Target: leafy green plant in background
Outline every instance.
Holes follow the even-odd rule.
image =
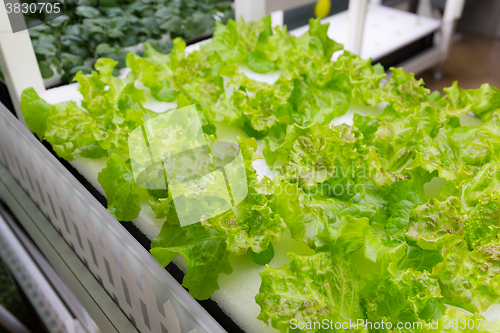
[[[111,58],[118,62],[116,70],[125,67],[125,59],[128,52],[124,48],[135,46],[140,43],[147,41],[159,51],[168,54],[172,48],[171,40],[179,36],[187,41],[207,33],[212,33],[217,20],[225,23],[234,16],[230,1],[206,0],[139,0],[135,1],[119,0],[80,0],[77,8],[56,19],[29,29],[30,36],[43,78],[51,78],[55,72],[63,75],[62,83],[71,81],[77,72],[90,73],[93,69],[93,64],[98,57]],[[40,13],[25,15],[27,21],[44,20]]]
[[[218,275],[232,273],[230,256],[250,253],[257,265],[269,262],[274,254],[270,244],[288,230],[295,241],[307,244],[316,254],[307,257],[290,253],[291,263],[278,268],[268,267],[261,274],[262,284],[256,299],[262,310],[258,318],[285,333],[294,319],[299,332],[320,332],[314,328],[305,328],[308,322],[324,320],[343,323],[358,320],[391,323],[393,328],[378,330],[363,324],[356,329],[361,332],[451,332],[458,326],[445,327],[451,321],[474,320],[475,326],[460,330],[474,332],[499,331],[479,325],[482,312],[500,301],[500,222],[500,170],[497,166],[500,146],[500,90],[485,84],[474,90],[462,90],[454,83],[444,94],[430,93],[414,75],[395,68],[386,83],[384,69],[346,51],[333,62],[330,56],[343,47],[326,37],[327,26],[312,19],[309,31],[296,39],[285,30],[272,29],[269,16],[258,22],[229,21],[227,25],[217,23],[213,40],[196,51],[186,55],[184,41],[175,39],[172,52],[166,56],[147,43],[144,58],[130,52],[125,63],[132,70],[124,80],[112,76],[117,61],[100,58],[93,74],[76,74],[83,100],[80,107],[72,101],[50,106],[31,89],[24,91],[21,106],[27,124],[38,136],[50,142],[58,155],[70,161],[76,154],[88,158],[108,158],[107,166],[98,176],[108,200],[108,210],[119,220],[133,220],[140,213],[140,198],[148,198],[156,217],[166,221],[151,245],[151,253],[164,266],[180,254],[189,263],[183,284],[196,299],[207,299],[218,287]],[[168,190],[144,190],[135,184],[128,158],[127,133],[157,114],[145,108],[145,91],[135,86],[139,80],[157,101],[176,102],[178,107],[197,105],[207,142],[217,141],[216,124],[222,123],[241,129],[247,137],[238,137],[249,185],[247,198],[227,213],[181,228]],[[329,126],[331,120],[344,114],[350,104],[384,108],[381,114],[354,115],[353,125]],[[258,179],[252,163],[258,159],[256,139],[262,140],[265,161],[279,173],[274,179]],[[246,65],[256,73],[281,72],[278,80],[272,84],[254,81],[237,70]],[[424,188],[434,177],[445,181],[438,198],[426,198]],[[476,126],[462,126],[460,118],[472,113],[483,122]],[[422,329],[396,329],[397,322],[422,323]],[[426,322],[439,324],[439,330],[427,329]],[[470,318],[449,305],[471,311]]]

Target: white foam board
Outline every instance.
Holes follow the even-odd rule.
[[[426,17],[384,6],[373,4],[369,4],[367,10],[362,42],[361,52],[360,56],[364,59],[372,58],[375,61],[386,55],[391,53],[439,29],[441,25],[441,21],[433,18]],[[346,45],[348,40],[349,24],[349,15],[348,10],[340,13],[324,18],[321,23],[329,23],[328,36],[337,42]],[[308,26],[303,26],[290,31],[290,35],[299,36],[308,31]],[[339,56],[340,52],[337,52],[335,56]]]

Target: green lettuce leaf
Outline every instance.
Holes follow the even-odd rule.
[[[27,126],[41,139],[42,139],[45,134],[47,127],[47,122],[52,112],[51,109],[51,105],[46,102],[42,99],[39,96],[33,88],[28,88],[23,91],[21,98],[21,104],[20,106]]]
[[[333,118],[341,116],[347,111],[350,100],[350,94],[323,86],[319,86],[316,82],[310,82],[313,80],[305,80],[302,77],[293,79],[293,89],[288,99],[293,109],[293,119],[295,123],[301,126],[308,126],[314,124],[328,125]]]
[[[283,180],[276,189],[269,203],[272,211],[279,215],[290,230],[292,237],[298,241],[305,241],[310,247],[319,251],[320,248],[328,248],[338,242],[338,246],[352,248],[351,252],[356,249],[356,245],[348,245],[349,241],[356,242],[351,237],[364,237],[364,228],[368,226],[368,219],[373,220],[377,213],[376,208],[370,204],[347,202],[334,198],[317,195],[311,195],[307,194],[295,184]]]
[[[341,125],[330,128],[326,126],[314,125],[310,128],[303,129],[293,144],[287,162],[283,167],[283,172],[286,177],[292,181],[297,182],[300,186],[306,190],[314,189],[320,184],[328,180],[331,188],[326,190],[326,195],[333,195],[329,192],[340,193],[333,188],[340,182],[344,182],[347,190],[348,186],[355,193],[355,183],[357,183],[359,178],[366,178],[367,169],[365,170],[361,161],[363,152],[363,147],[359,145],[357,139],[361,134],[347,125]]]
[[[150,252],[161,265],[167,266],[179,253],[185,258],[188,264],[187,272],[183,279],[183,286],[187,288],[192,296],[199,300],[207,299],[220,287],[217,282],[219,274],[229,274],[233,271],[229,261],[229,253],[227,250],[227,239],[225,234],[217,232],[216,230],[208,229],[198,223],[183,227],[177,224],[172,224],[166,221],[163,225],[159,235],[152,242]]]
[[[492,112],[500,109],[500,91],[497,87],[492,87],[488,84],[484,84],[478,89],[465,90],[458,87],[458,83],[454,81],[451,87],[445,88],[443,89],[447,95],[448,100],[449,102],[446,108],[447,113],[457,116],[471,112],[483,120],[486,120]]]
[[[405,114],[411,113],[414,108],[418,108],[421,104],[429,101],[429,95],[430,91],[423,86],[423,79],[416,80],[414,74],[405,72],[403,68],[394,68],[390,68],[392,74],[388,81],[377,91],[377,103],[384,102],[388,102],[400,117]]]
[[[433,267],[444,260],[440,250],[425,250],[418,246],[412,245],[408,245],[407,252],[405,256],[399,265],[399,270],[410,269],[422,272],[432,272]]]
[[[478,246],[487,244],[488,243],[498,241],[500,234],[500,221],[498,217],[500,216],[500,196],[498,191],[492,191],[486,196],[481,198],[479,202],[473,210],[468,215],[468,217],[464,223],[465,237],[471,250]]]
[[[380,102],[378,98],[378,90],[381,82],[386,76],[384,69],[380,64],[372,66],[370,59],[362,59],[358,56],[345,50],[334,63],[332,62],[324,66],[315,80],[321,82],[326,82],[330,85],[341,91],[347,92],[351,97],[351,101],[357,105],[370,105],[374,107]]]
[[[438,281],[430,277],[428,273],[423,273],[412,269],[408,269],[398,273],[395,277],[384,283],[377,284],[367,290],[363,297],[366,301],[367,313],[368,320],[374,322],[391,322],[395,328],[398,322],[409,323],[417,322],[421,319],[431,319],[420,316],[432,302],[440,302],[441,295],[440,288]]]
[[[500,189],[500,168],[497,163],[493,162],[484,165],[474,173],[471,180],[470,176],[464,179],[461,183],[459,189],[461,189],[461,207],[464,212],[469,212],[478,204],[482,198],[487,196],[489,193],[498,192]]]
[[[98,180],[106,194],[108,211],[119,221],[130,221],[138,217],[141,209],[139,195],[136,190],[137,186],[131,168],[124,162],[120,156],[113,154],[108,161],[106,167],[98,174]]]
[[[266,53],[259,50],[265,46],[268,38],[273,35],[273,31],[271,25],[271,18],[269,15],[264,17],[261,21],[263,25],[259,32],[257,43],[255,46],[255,49],[249,52],[245,62],[254,72],[259,73],[266,73],[276,68],[275,62],[269,59],[268,58]]]
[[[69,161],[73,160],[75,153],[83,157],[99,159],[108,155],[107,150],[103,149],[98,143],[93,131],[95,124],[94,119],[86,113],[73,102],[67,102],[52,107],[53,112],[48,122],[48,128],[45,134],[45,140],[51,143],[52,147],[57,154],[62,158]]]
[[[216,216],[201,220],[201,224],[208,230],[212,230],[225,237],[227,253],[244,254],[250,249],[255,253],[260,253],[266,250],[271,241],[275,238],[279,240],[286,226],[282,218],[273,209],[269,203],[278,184],[278,180],[272,181],[266,177],[259,181],[255,170],[251,164],[258,159],[255,152],[257,147],[255,139],[246,139],[238,136],[239,146],[245,162],[244,166],[248,184],[248,193],[245,199],[230,209]],[[177,215],[171,212],[175,210],[171,198],[159,198],[155,200],[150,200],[151,206],[157,218],[167,218],[168,223],[180,225]],[[167,237],[155,241],[158,247]],[[194,201],[199,206],[200,200]],[[201,209],[198,206],[191,209]],[[206,204],[211,204],[208,199]]]
[[[359,276],[368,281],[375,280],[381,280],[393,277],[395,276],[398,269],[398,264],[405,255],[407,251],[407,244],[403,242],[395,246],[388,246],[378,239],[374,233],[370,230],[364,234],[364,239],[363,246],[358,250],[353,253],[351,257]]]
[[[418,171],[413,174],[411,179],[404,181],[399,181],[392,184],[391,189],[388,193],[389,198],[388,211],[389,217],[385,225],[385,228],[388,233],[392,235],[400,234],[401,232],[406,231],[410,222],[410,213],[415,206],[425,203],[424,184],[430,181],[431,175],[427,173]]]
[[[250,247],[254,253],[259,253],[266,250],[272,239],[276,238],[279,240],[286,227],[282,218],[268,204],[277,185],[277,179],[273,181],[266,177],[259,181],[255,170],[251,164],[258,159],[256,152],[257,147],[255,139],[246,139],[238,136],[238,140],[245,163],[245,167],[248,185],[248,193],[245,199],[240,203],[224,213],[218,216],[203,221],[203,225],[208,228],[219,230],[227,235],[227,245],[228,251],[237,254],[245,254]]]
[[[464,229],[463,227],[466,216],[460,215],[457,211],[459,200],[454,197],[450,197],[442,202],[432,197],[428,202],[413,209],[410,216],[409,228],[406,234],[408,238],[414,242],[423,249],[428,250],[439,250],[452,239],[458,236],[460,238],[464,236]]]
[[[315,321],[320,322],[325,319],[335,322],[348,322],[363,317],[360,305],[360,287],[349,258],[346,254],[338,250],[328,253],[319,253],[310,257],[291,254],[292,262],[280,268],[267,267],[265,271],[261,274],[262,282],[259,292],[256,297],[256,302],[262,307],[258,318],[283,332],[288,332],[291,322],[305,326],[307,322]],[[296,332],[316,332],[316,329],[297,329]]]
[[[443,297],[443,302],[452,305],[465,309],[473,313],[481,312],[487,310],[490,305],[499,303],[500,297],[500,274],[500,262],[499,257],[500,245],[497,243],[491,243],[476,247],[473,252],[468,251],[466,242],[460,239],[456,238],[444,245],[442,249],[443,261],[434,267],[431,277],[439,280]]]

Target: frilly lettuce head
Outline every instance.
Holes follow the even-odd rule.
[[[49,105],[32,89],[25,90],[20,103],[27,125],[61,157],[69,161],[77,156],[108,161],[98,179],[106,194],[108,210],[118,219],[127,222],[139,216],[142,201],[148,201],[156,217],[165,221],[158,236],[151,242],[151,254],[164,266],[181,254],[188,264],[183,284],[196,299],[207,299],[219,288],[218,275],[232,273],[231,256],[251,256],[261,268],[261,287],[255,299],[262,310],[258,318],[282,332],[498,332],[498,324],[485,321],[482,313],[500,300],[500,90],[485,83],[479,89],[463,90],[455,83],[442,94],[425,89],[422,80],[400,68],[391,68],[388,80],[383,68],[344,50],[327,36],[328,26],[311,19],[308,32],[297,38],[289,34],[286,28],[272,28],[269,15],[259,22],[229,21],[227,25],[216,23],[214,37],[187,55],[185,42],[175,38],[172,52],[165,56],[146,43],[143,57],[129,53],[126,63],[131,70],[122,80],[113,75],[116,62],[110,59],[98,59],[95,73],[75,75],[83,101]],[[142,189],[134,178],[127,141],[130,132],[159,115],[145,108],[147,100],[168,103],[176,108],[195,105],[204,137],[211,146],[226,134],[221,128],[229,128],[245,135],[237,138],[243,162],[239,170],[227,169],[228,174],[246,174],[245,198],[217,216],[203,215],[198,222],[182,227],[170,188]],[[289,231],[294,242],[306,243],[316,254],[304,257],[290,252],[288,264],[276,268],[271,261],[284,233]],[[187,203],[187,211],[206,212],[220,204],[209,191],[194,187],[185,189],[185,198],[201,194],[205,200]],[[336,323],[361,322],[356,328],[324,329],[310,324],[324,321]],[[331,123],[347,113],[350,105],[368,110],[354,114],[352,125]],[[272,179],[258,176],[253,165],[265,162],[277,175]],[[392,328],[374,328],[373,323],[392,323]],[[397,328],[397,323],[414,324],[409,328]],[[155,135],[169,137],[165,128]],[[251,79],[261,74],[267,81]]]

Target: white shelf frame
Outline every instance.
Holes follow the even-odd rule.
[[[446,59],[448,55],[456,25],[457,20],[461,17],[465,0],[449,0],[446,4],[439,33],[438,41],[435,41],[434,47],[405,61],[396,67],[403,67],[406,71],[418,73],[432,67],[437,66],[439,72],[443,63]],[[253,21],[261,19],[264,16],[279,10],[285,10],[317,2],[312,0],[235,0],[235,11],[237,19],[243,18],[246,21]],[[349,0],[348,14],[350,18],[349,25],[349,40],[345,46],[345,49],[359,55],[361,52],[364,27],[368,3],[380,5],[382,0]],[[419,13],[423,14],[430,13],[430,0],[420,0],[419,7]]]
[[[23,91],[27,88],[32,87],[39,93],[45,90],[44,84],[31,41],[28,30],[24,30],[13,34],[5,5],[4,0],[0,0],[0,64],[12,102],[19,120],[24,123],[24,118],[20,111],[20,98]]]

